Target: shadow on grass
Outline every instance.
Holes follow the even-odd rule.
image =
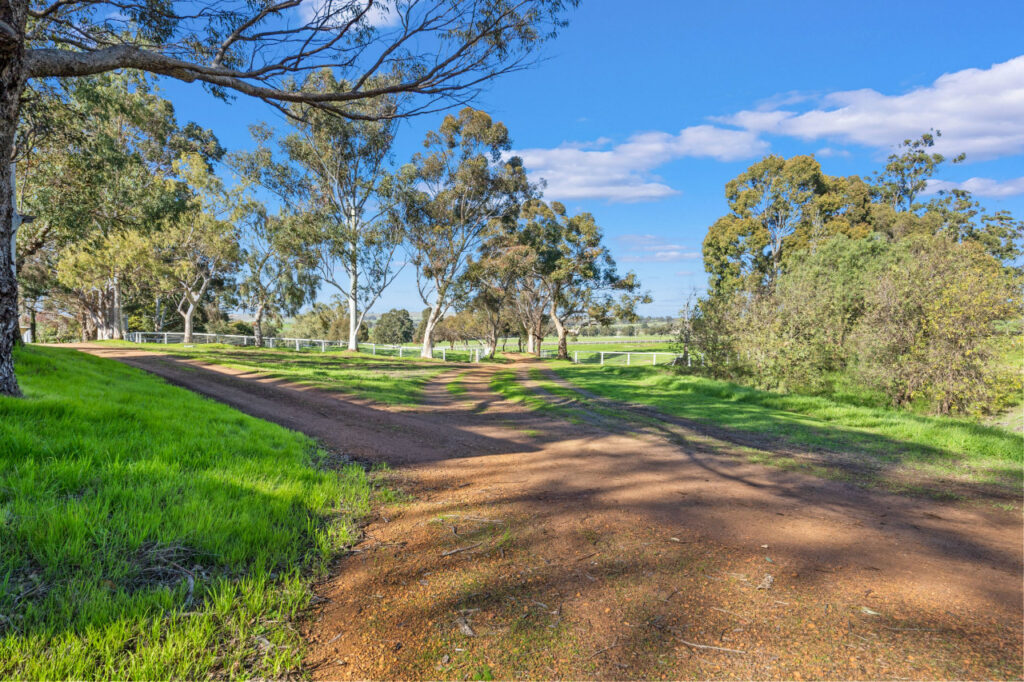
[[[663,371],[606,369],[596,372],[570,367],[544,370],[544,377],[558,385],[545,387],[549,393],[580,402],[581,407],[599,413],[614,429],[629,429],[638,422],[664,430],[679,425],[756,451],[748,454],[757,461],[786,467],[811,469],[820,475],[940,497],[992,497],[1019,501],[1024,453],[1024,438],[1006,431],[962,421],[928,417],[882,409],[859,409],[832,404],[820,398],[776,395],[694,377],[665,375]],[[904,439],[869,430],[880,429],[905,433]],[[934,445],[927,441],[959,444],[959,449]],[[793,410],[803,406],[807,414]]]

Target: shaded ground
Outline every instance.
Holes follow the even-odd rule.
[[[365,530],[365,539],[319,590],[322,600],[307,624],[308,668],[319,678],[883,678],[1020,678],[1022,674],[1021,517],[1016,512],[891,495],[750,462],[733,442],[674,423],[670,435],[640,426],[632,431],[598,413],[572,422],[505,402],[488,388],[494,366],[453,369],[425,386],[425,405],[400,411],[274,380],[129,349],[105,347],[88,350],[144,368],[252,414],[298,429],[349,455],[398,464],[392,481],[410,495],[410,501],[387,508]],[[511,365],[528,386],[529,361]]]

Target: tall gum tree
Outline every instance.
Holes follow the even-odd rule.
[[[423,329],[421,357],[432,358],[434,328],[453,304],[468,291],[467,272],[490,226],[510,219],[533,190],[519,158],[501,159],[511,146],[508,129],[484,112],[466,107],[456,115],[447,115],[438,130],[429,132],[424,141],[424,152],[417,153],[401,173],[403,187],[402,220],[406,226],[411,261],[416,269],[418,291],[429,310]]]
[[[527,66],[536,48],[564,25],[563,15],[573,0],[395,0],[330,0],[315,3],[308,19],[300,11],[303,0],[6,0],[0,3],[0,168],[0,395],[20,395],[11,353],[18,331],[17,279],[14,269],[13,236],[19,224],[11,191],[13,171],[7,160],[13,159],[21,96],[29,79],[81,77],[120,69],[134,69],[189,82],[200,82],[220,97],[236,92],[284,107],[289,102],[307,103],[343,116],[355,116],[349,105],[360,100],[387,95],[403,97],[403,107],[395,116],[424,112],[471,99],[488,79]],[[332,68],[351,86],[343,92],[313,93],[296,89],[293,82],[320,68]]]
[[[640,285],[635,273],[619,274],[609,251],[603,243],[603,232],[589,212],[570,216],[560,202],[546,203],[540,200],[532,200],[523,207],[522,216],[527,224],[521,233],[537,256],[534,275],[546,288],[549,304],[549,316],[557,334],[559,359],[568,358],[567,337],[571,326],[600,325],[608,324],[614,319],[635,319],[637,305],[652,301],[647,293],[638,293]]]
[[[243,176],[273,191],[290,212],[298,216],[300,239],[317,268],[319,280],[333,287],[348,304],[348,350],[358,350],[358,332],[366,315],[402,269],[395,266],[395,258],[404,237],[400,224],[389,219],[391,177],[387,169],[398,119],[390,117],[398,105],[394,97],[384,96],[359,102],[358,111],[366,118],[344,119],[305,104],[293,104],[289,110],[293,119],[293,131],[278,139],[279,155],[268,146],[274,134],[267,126],[255,126],[252,132],[258,143],[256,151],[234,155],[234,165]],[[345,91],[349,85],[337,81],[328,69],[312,74],[302,88],[314,92]]]

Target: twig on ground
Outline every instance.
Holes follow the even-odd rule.
[[[709,645],[706,645],[690,642],[686,640],[680,639],[680,642],[690,647],[698,649],[713,650],[731,653],[742,654],[746,654],[746,651],[727,648]]]
[[[444,557],[452,555],[473,549],[482,545],[484,543],[481,542],[471,545],[446,551],[441,553],[441,556]]]
[[[751,621],[747,618],[735,612],[730,611],[722,608],[716,607],[710,607],[714,610],[731,615],[735,616],[739,618],[745,622],[750,623]]]

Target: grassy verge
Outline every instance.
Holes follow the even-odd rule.
[[[245,415],[118,363],[67,350],[32,347],[17,351],[16,365],[26,398],[0,400],[0,677],[29,679],[257,677],[281,677],[301,662],[301,638],[287,625],[309,602],[308,580],[336,551],[356,538],[358,518],[368,511],[373,488],[362,468],[354,464],[327,470],[325,456],[308,437]]]
[[[765,392],[707,378],[675,374],[663,368],[637,367],[626,368],[582,366],[557,361],[551,365],[558,375],[585,390],[618,401],[648,405],[668,414],[758,435],[766,439],[810,448],[866,455],[882,463],[911,466],[977,482],[1020,487],[1024,460],[1024,438],[1007,430],[959,419],[925,416],[885,408],[867,407],[832,401],[827,398]]]
[[[147,351],[166,353],[178,357],[198,360],[231,368],[256,372],[272,377],[316,387],[321,389],[354,395],[387,404],[416,404],[422,401],[424,384],[453,366],[436,361],[411,358],[386,357],[332,350],[325,352],[315,349],[275,349],[206,344],[189,347],[178,345],[143,344],[136,346]]]

